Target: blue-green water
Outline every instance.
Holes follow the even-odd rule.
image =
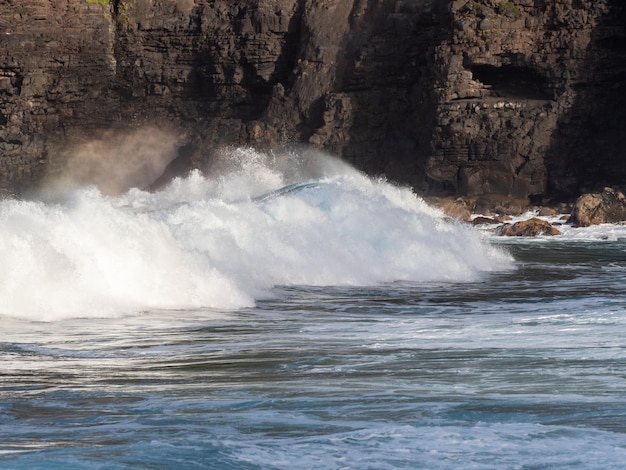
[[[0,467],[20,469],[49,468],[541,468],[622,468],[626,455],[626,248],[623,242],[519,244],[512,248],[519,262],[515,271],[488,275],[477,282],[458,284],[392,284],[369,288],[282,288],[254,307],[230,312],[194,311],[156,311],[115,319],[68,320],[48,323],[2,318],[0,413]]]
[[[626,249],[617,226],[581,231],[550,240],[500,240],[445,221],[403,189],[347,176],[259,197],[271,184],[245,198],[206,190],[207,180],[192,178],[157,196],[136,192],[114,200],[85,189],[61,202],[0,201],[0,252],[4,263],[0,273],[0,468],[5,469],[558,469],[622,469],[626,460]]]

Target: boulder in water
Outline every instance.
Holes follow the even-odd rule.
[[[577,199],[572,210],[569,222],[574,225],[580,227],[586,227],[591,225],[607,223],[618,223],[626,220],[626,197],[622,192],[612,188],[606,187],[600,193],[584,194]]]
[[[528,237],[540,235],[546,235],[550,236],[562,234],[559,230],[554,227],[548,222],[538,218],[532,218],[527,220],[522,221],[512,224],[506,224],[498,229],[498,235],[505,236],[524,236]]]

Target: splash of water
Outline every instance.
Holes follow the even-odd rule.
[[[233,149],[224,152],[205,176],[194,172],[187,178],[174,180],[166,190],[153,194],[135,188],[118,197],[108,197],[92,186],[70,191],[62,202],[4,200],[0,202],[0,314],[47,320],[69,317],[111,316],[153,309],[236,308],[250,306],[275,285],[368,285],[393,281],[470,281],[484,271],[498,269],[510,262],[509,256],[488,245],[475,229],[446,221],[441,213],[425,204],[408,189],[371,179],[342,163],[320,154],[262,153],[247,149]]]
[[[164,128],[146,127],[125,132],[106,130],[84,142],[69,147],[62,152],[62,166],[49,174],[44,185],[43,193],[53,197],[68,188],[95,185],[104,195],[117,196],[122,194],[132,187],[144,188],[155,180],[164,170],[169,162],[173,160],[177,153],[177,140],[176,135]]]

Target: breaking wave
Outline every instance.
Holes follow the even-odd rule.
[[[47,321],[67,317],[115,316],[153,309],[239,308],[250,306],[277,285],[369,285],[395,281],[470,281],[484,272],[502,268],[512,261],[507,254],[489,245],[477,230],[450,221],[408,190],[364,175],[335,159],[309,150],[298,153],[263,153],[246,148],[224,151],[204,176],[197,172],[173,181],[164,191],[153,193],[132,189],[118,197],[105,196],[94,186],[70,190],[49,200],[0,200],[0,314]]]

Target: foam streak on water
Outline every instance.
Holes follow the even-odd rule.
[[[274,155],[239,149],[226,152],[207,178],[195,173],[155,195],[134,189],[117,198],[105,197],[95,188],[77,189],[55,197],[54,202],[5,200],[0,202],[0,314],[46,320],[76,316],[110,316],[157,308],[234,308],[250,306],[275,285],[369,285],[398,280],[472,280],[481,272],[506,266],[507,257],[487,245],[475,231],[450,223],[406,189],[373,180],[323,155],[313,155],[313,164],[292,154]]]
[[[38,322],[12,318],[2,319],[4,341],[0,342],[0,467],[14,469],[91,468],[340,469],[519,469],[552,468],[618,470],[626,459],[626,303],[624,292],[626,253],[624,243],[542,245],[518,241],[510,247],[519,261],[518,269],[491,273],[474,282],[396,283],[378,286],[286,287],[274,289],[272,298],[258,300],[256,307],[220,312],[214,310],[156,311],[120,318],[84,319]]]
[[[599,240],[596,229],[583,241],[585,231],[550,239],[496,239],[447,221],[409,191],[364,176],[334,161],[234,150],[214,162],[207,177],[194,174],[153,195],[136,189],[113,199],[90,187],[48,196],[46,201],[0,201],[0,468],[15,470],[245,469],[266,470],[319,469],[525,469],[622,470],[626,456],[626,243],[616,233]]]

